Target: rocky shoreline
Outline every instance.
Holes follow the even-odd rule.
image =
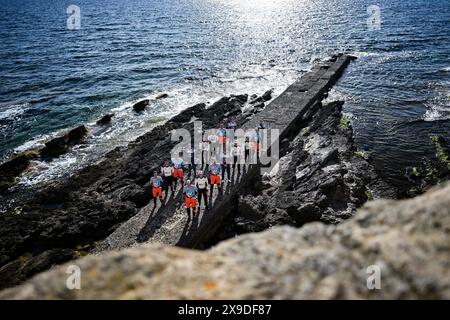
[[[230,117],[234,117],[240,127],[264,110],[272,96],[270,90],[261,96],[236,95],[223,98],[209,106],[198,104],[187,109],[125,147],[117,148],[106,155],[103,161],[80,170],[66,180],[54,182],[8,213],[0,216],[0,286],[4,288],[18,284],[37,273],[45,270],[56,264],[86,255],[124,222],[134,216],[151,201],[148,183],[152,170],[158,169],[169,154],[174,145],[170,138],[170,131],[181,128],[193,131],[193,118],[202,121],[204,129],[217,128],[219,124]],[[196,247],[207,247],[221,240],[243,233],[263,230],[275,225],[288,224],[298,226],[311,221],[321,221],[335,223],[351,216],[356,209],[368,199],[366,184],[373,183],[377,177],[372,167],[363,159],[355,155],[356,148],[352,140],[352,128],[340,126],[342,103],[336,102],[324,107],[320,101],[324,96],[311,106],[282,143],[282,153],[286,154],[282,162],[290,168],[291,176],[282,169],[277,177],[273,177],[271,183],[283,185],[283,190],[268,187],[267,182],[260,182],[260,195],[269,206],[267,217],[260,217],[266,211],[250,206],[252,200],[244,189],[241,196],[229,200],[228,207],[239,207],[208,240]],[[314,136],[325,141],[316,141],[309,152],[304,150],[305,135]],[[311,173],[307,173],[297,179],[299,166],[311,169]],[[277,208],[279,204],[270,200],[274,195],[280,196],[285,207]],[[312,190],[334,190],[340,183],[343,190],[332,191],[333,195]],[[148,105],[149,101],[145,100],[132,107],[140,110]],[[333,201],[347,208],[340,211],[331,207]],[[319,66],[316,72],[323,74],[329,70]],[[308,193],[301,187],[309,184],[313,189]],[[340,58],[336,56],[330,60],[331,65]],[[77,130],[80,139],[86,131]],[[312,79],[311,75],[307,75],[306,83]],[[354,168],[354,172],[347,173],[349,167]],[[344,192],[346,197],[338,199]],[[289,158],[295,161],[284,161]]]
[[[125,147],[119,147],[108,153],[101,162],[87,167],[74,174],[67,180],[54,182],[25,201],[19,206],[0,216],[0,287],[12,286],[53,265],[84,255],[95,246],[96,241],[104,239],[122,222],[130,218],[141,208],[148,204],[151,198],[147,183],[152,171],[159,168],[162,162],[169,157],[170,151],[175,144],[170,140],[170,131],[181,128],[193,131],[192,117],[203,122],[204,128],[216,128],[219,123],[231,115],[242,114],[242,110],[248,99],[248,95],[237,95],[222,98],[207,108],[204,103],[190,107]],[[248,112],[242,115],[242,121],[251,116],[253,112]]]
[[[450,184],[445,187],[437,187],[425,194],[414,199],[399,201],[378,200],[370,202],[357,212],[354,218],[336,226],[315,222],[300,228],[285,226],[273,228],[264,232],[248,234],[223,242],[206,252],[153,244],[99,255],[91,255],[75,262],[81,268],[81,290],[67,290],[67,264],[39,275],[20,286],[0,292],[0,299],[395,299],[450,299],[450,241]],[[375,267],[379,269],[380,285],[379,291],[367,285]]]
[[[53,182],[4,214],[0,215],[0,289],[14,286],[55,265],[79,258],[90,253],[104,251],[104,240],[128,222],[144,213],[151,199],[148,181],[152,171],[159,168],[175,144],[170,138],[171,130],[183,128],[193,132],[193,120],[202,121],[204,129],[215,128],[232,116],[240,127],[253,123],[266,108],[273,94],[269,90],[260,96],[242,94],[225,97],[208,106],[204,103],[192,106],[123,148],[119,147],[106,154],[104,159],[75,173],[67,179]],[[326,234],[335,230],[333,226],[353,217],[359,208],[369,201],[382,198],[396,199],[399,193],[380,177],[363,152],[357,149],[350,124],[342,115],[343,101],[321,103],[330,87],[320,91],[319,99],[308,106],[302,116],[294,121],[280,143],[280,162],[269,175],[252,178],[226,204],[231,210],[212,234],[194,246],[205,249],[217,245],[227,248],[227,243],[239,243],[230,250],[239,250],[243,239],[257,239],[258,235],[241,236],[222,245],[221,242],[239,235],[263,231],[278,226],[285,226],[263,233],[269,238],[283,230],[293,235],[299,233],[301,238],[314,228]],[[87,133],[80,127],[74,131],[49,142],[44,149],[33,153],[31,157],[58,156],[72,144],[80,142]],[[2,184],[7,187],[14,181],[14,176],[26,170],[30,157],[20,155],[12,167],[10,162],[1,172],[12,172],[2,176]],[[97,256],[82,260],[90,270],[91,262],[115,259],[119,256],[134,258],[138,264],[144,250],[130,251]],[[59,274],[61,268],[35,278],[26,284],[46,297],[48,293],[60,298],[73,297],[73,293],[48,292],[38,284],[51,274]],[[163,248],[160,258],[156,252],[162,247],[152,247],[149,257],[166,261],[165,253],[183,256],[183,251]],[[161,228],[164,221],[176,210],[174,206],[155,220],[155,228]],[[128,293],[112,291],[97,294],[101,297],[134,297]],[[329,64],[317,66],[318,81],[324,81],[324,73],[328,72]],[[21,288],[16,291],[6,291],[2,297],[22,297]],[[143,100],[132,107],[137,112],[142,111],[150,101]],[[105,115],[97,124],[105,125],[112,121],[113,115]],[[445,161],[445,142],[435,139]],[[259,293],[248,297],[280,297],[275,293],[261,296]],[[330,59],[330,65],[342,56],[336,56]],[[312,222],[321,222],[313,227],[304,226]],[[297,232],[287,226],[302,228]],[[203,259],[200,252],[192,256]],[[427,189],[424,184],[418,193]],[[219,249],[211,249],[204,256]],[[184,297],[198,297],[187,293]],[[296,88],[301,93],[308,89]],[[243,245],[243,251],[252,249]],[[101,282],[99,288],[106,289]]]

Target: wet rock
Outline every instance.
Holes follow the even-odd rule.
[[[351,217],[358,207],[362,206],[369,198],[397,198],[397,193],[393,188],[380,179],[372,165],[365,159],[356,154],[356,146],[353,140],[353,132],[350,126],[344,127],[340,126],[343,102],[334,102],[324,106],[313,107],[307,114],[298,126],[297,133],[282,142],[282,156],[278,165],[270,176],[266,176],[259,182],[251,182],[240,197],[237,209],[218,231],[222,239],[227,231],[230,237],[239,234],[264,230],[275,225],[290,225],[298,227],[314,221],[336,224]],[[214,238],[210,244],[217,243]]]
[[[328,226],[321,223],[313,223],[299,229],[287,226],[274,228],[261,233],[246,234],[224,242],[209,250],[202,252],[158,245],[150,245],[83,258],[75,262],[83,270],[82,290],[68,290],[66,286],[66,266],[58,267],[37,276],[20,286],[2,291],[0,299],[243,299],[450,299],[450,245],[448,239],[450,235],[450,185],[433,190],[418,198],[405,201],[393,201],[379,200],[370,203],[356,213],[355,217],[337,226]],[[381,271],[381,290],[369,290],[367,286],[369,266],[376,266]]]
[[[171,131],[180,128],[193,131],[192,119],[196,118],[203,122],[204,128],[217,128],[220,122],[224,121],[226,113],[243,107],[242,99],[226,97],[212,104],[207,110],[205,104],[198,104],[185,110],[162,125],[156,127],[125,147],[116,148],[107,154],[104,159],[95,164],[90,165],[75,173],[67,179],[54,182],[50,185],[39,190],[35,194],[0,216],[0,267],[18,260],[27,252],[40,252],[57,248],[74,248],[81,243],[92,242],[106,238],[122,222],[127,220],[137,213],[139,209],[149,203],[151,194],[147,186],[153,171],[159,169],[164,160],[170,157],[170,151],[176,145],[171,140]],[[47,147],[48,154],[54,155],[67,150],[67,137],[50,143]],[[49,257],[49,264],[53,258]],[[21,214],[16,214],[17,209]],[[19,279],[25,279],[25,275]]]
[[[265,105],[265,103],[261,103],[254,106],[256,107],[253,108],[258,109],[264,109]]]
[[[67,153],[68,149],[67,140],[68,139],[67,135],[64,136],[55,138],[45,143],[45,147],[41,150],[41,155],[46,158],[52,158],[57,157],[63,154]]]
[[[139,112],[140,112],[144,111],[146,107],[149,103],[149,99],[144,99],[146,100],[143,100],[133,105],[133,107],[134,111]]]
[[[207,105],[203,103],[199,103],[190,108],[183,111],[171,119],[173,122],[182,123],[190,122],[191,121],[193,117],[198,118],[200,118],[204,113],[206,106]]]
[[[238,101],[242,104],[246,103],[248,100],[248,96],[247,94],[243,94],[241,95],[232,95],[231,97]]]
[[[262,95],[262,99],[267,102],[268,101],[272,99],[272,97],[273,89],[267,91]]]
[[[83,125],[69,131],[67,135],[67,143],[70,144],[77,144],[81,143],[88,132],[87,128]]]
[[[0,165],[0,192],[5,191],[14,184],[16,178],[22,174],[26,170],[27,170],[30,164],[30,160],[38,157],[39,154],[37,150],[31,150],[18,155],[14,157],[10,160]]]
[[[108,114],[104,116],[95,123],[98,125],[106,125],[111,123],[112,119],[112,117],[115,115],[113,114]]]
[[[155,98],[157,100],[163,99],[168,97],[169,95],[166,93],[160,93],[162,94],[158,94]]]
[[[450,179],[450,148],[442,136],[432,136],[430,142],[434,144],[436,151],[435,158],[424,158],[421,164],[414,167],[405,168],[405,177],[410,181],[410,187],[405,193],[400,196],[405,197],[413,197],[422,194],[434,186],[442,182]]]
[[[249,102],[252,105],[256,104],[260,104],[268,101],[272,99],[272,94],[273,90],[267,90],[262,96],[254,98]]]

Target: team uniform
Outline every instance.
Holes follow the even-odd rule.
[[[163,195],[162,190],[163,180],[161,176],[151,177],[150,181],[152,188],[152,197],[153,195],[155,206],[156,204],[156,200],[158,197],[161,201],[162,203]]]
[[[183,192],[185,196],[185,204],[187,209],[193,208],[194,213],[196,212],[197,202],[196,203],[196,198],[198,191],[197,187],[193,185],[189,185],[184,187]]]
[[[226,144],[226,129],[224,128],[222,128],[218,130],[217,133],[219,144],[224,145]]]
[[[261,139],[261,132],[259,131],[259,127],[257,127],[257,129],[255,131],[253,144],[255,151],[258,155],[259,152]]]
[[[183,160],[181,159],[176,159],[174,160],[173,161],[174,168],[173,172],[173,176],[175,180],[175,187],[179,178],[180,181],[181,180],[182,185],[184,182],[184,172],[183,168],[184,168]]]
[[[219,190],[221,187],[221,180],[220,178],[222,171],[221,165],[217,163],[215,163],[209,166],[210,177],[210,181],[211,189],[212,189],[214,185],[218,185]]]

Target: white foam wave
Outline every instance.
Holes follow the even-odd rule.
[[[441,92],[436,94],[436,95],[430,102],[425,104],[427,108],[426,112],[423,116],[423,121],[430,121],[445,120],[450,119],[450,92]]]
[[[142,95],[140,99],[126,102],[110,110],[114,114],[112,126],[97,126],[94,119],[86,125],[90,131],[85,144],[76,146],[65,155],[48,163],[36,161],[32,170],[20,178],[17,186],[31,186],[57,179],[85,166],[101,159],[104,154],[118,146],[124,146],[186,108],[201,102],[211,103],[223,97],[232,94],[260,94],[273,87],[275,96],[279,94],[297,78],[301,75],[300,68],[282,68],[259,66],[252,65],[242,68],[241,66],[231,67],[223,72],[220,78],[211,78],[196,82],[195,81],[180,83],[166,91],[161,91],[169,94],[167,98],[155,100],[155,93],[151,92]],[[16,153],[44,145],[45,141],[68,130],[62,130],[52,134],[38,137],[15,149]],[[150,104],[143,113],[136,114],[132,108],[133,104],[143,99],[151,99]]]
[[[30,106],[27,102],[23,104],[16,104],[8,106],[5,108],[0,110],[0,120],[9,119],[14,119],[19,116],[23,114],[29,107]]]

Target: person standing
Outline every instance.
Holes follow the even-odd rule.
[[[259,156],[261,144],[261,125],[258,125],[255,129],[253,140],[253,146],[256,157],[256,163],[260,162],[259,161]]]
[[[199,171],[197,175],[196,184],[197,190],[198,188],[198,197],[199,211],[201,206],[202,201],[202,197],[204,199],[206,211],[208,208],[207,190],[208,184],[208,179],[204,176],[202,171]]]
[[[164,165],[165,166],[161,167],[161,171],[163,182],[163,188],[166,195],[167,197],[169,186],[173,195],[174,192],[173,181],[173,175],[174,169],[169,160],[166,160]]]
[[[221,124],[220,127],[217,132],[218,141],[220,145],[225,145],[226,143],[226,129],[225,129],[223,124]]]
[[[250,153],[250,140],[248,136],[247,138],[246,136],[244,145],[245,159],[245,163],[247,163]]]
[[[222,158],[222,181],[225,181],[225,173],[227,174],[228,182],[231,182],[231,176],[230,171],[231,173],[230,165],[228,162],[227,158],[227,154],[224,154]]]
[[[174,169],[173,170],[174,186],[176,189],[178,181],[179,180],[181,181],[181,185],[183,188],[184,182],[184,163],[182,158],[178,157],[172,160],[173,162]]]
[[[235,140],[232,151],[233,157],[233,175],[237,164],[238,173],[239,175],[241,171],[240,164],[242,156],[242,148],[239,146],[237,141]]]
[[[150,178],[150,182],[152,187],[152,195],[154,200],[154,204],[156,208],[157,202],[157,198],[159,198],[161,202],[161,205],[163,205],[163,194],[162,189],[163,181],[162,177],[158,175],[157,171],[155,170],[151,179]]]
[[[193,210],[193,214],[196,214],[197,210],[197,205],[196,198],[198,191],[197,187],[193,184],[191,180],[187,180],[185,185],[183,189],[183,193],[185,197],[185,204],[187,211],[187,213],[190,215],[191,208]]]
[[[219,156],[225,153],[226,153],[226,139],[227,141],[226,133],[226,129],[225,129],[223,124],[221,124],[219,129],[217,132],[218,141],[219,145]]]
[[[191,148],[189,151],[190,158],[189,169],[189,176],[191,179],[192,175],[194,180],[196,177],[196,173],[197,163],[199,163],[198,154],[195,149],[196,148]]]
[[[212,194],[215,185],[217,185],[219,192],[221,191],[221,177],[222,169],[221,165],[214,160],[212,164],[208,167],[210,174],[210,186],[211,192]]]
[[[211,141],[204,139],[200,144],[202,152],[202,169],[206,167],[205,166],[208,162],[209,164],[209,151],[211,148]]]

